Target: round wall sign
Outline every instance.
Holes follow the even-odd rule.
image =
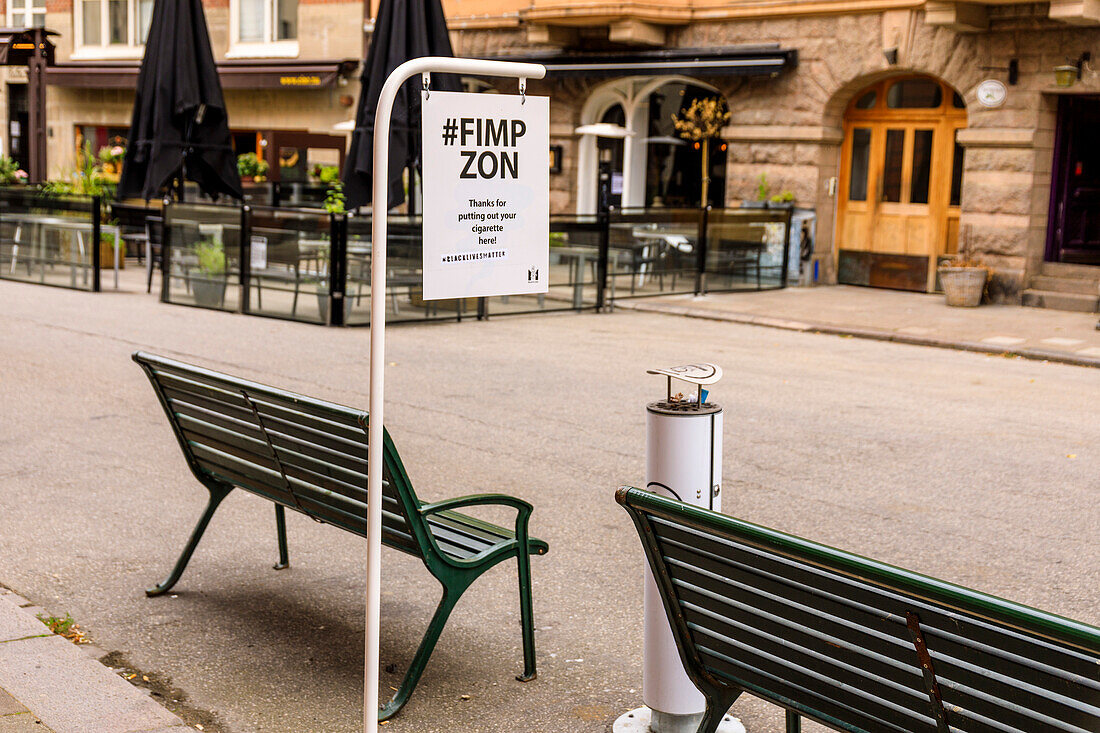
[[[977,88],[977,98],[980,104],[985,107],[990,108],[1000,107],[1005,101],[1007,94],[1007,88],[1000,80],[985,80],[980,83]]]

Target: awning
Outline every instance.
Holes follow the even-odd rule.
[[[778,44],[691,49],[673,49],[654,51],[577,54],[559,52],[535,53],[518,56],[496,57],[500,60],[521,61],[544,64],[548,77],[581,76],[598,77],[647,75],[727,76],[774,76],[797,65],[798,53],[796,49],[781,49]]]
[[[48,65],[52,65],[54,61],[54,44],[48,40],[48,36],[55,36],[59,33],[50,30],[29,28],[0,28],[0,66],[25,66],[30,58],[34,54],[36,32],[40,32],[42,37],[41,41]]]
[[[338,61],[263,61],[224,61],[216,64],[223,89],[318,89],[335,87],[338,77],[353,74],[359,62],[351,59]],[[47,84],[60,87],[110,89],[135,89],[139,67],[138,63],[86,63],[57,64],[47,70]]]

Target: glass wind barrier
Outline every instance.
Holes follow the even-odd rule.
[[[743,209],[708,210],[706,218],[706,258],[702,291],[711,292],[778,288],[786,285],[788,269],[791,209]]]
[[[441,301],[427,301],[423,300],[422,249],[422,223],[420,217],[391,215],[388,220],[388,232],[386,292],[386,319],[388,323],[433,320],[459,320],[464,317],[476,317],[478,313],[478,298]],[[345,322],[349,325],[367,325],[370,321],[372,223],[371,216],[348,217],[346,249]]]
[[[162,301],[220,310],[236,311],[240,309],[241,224],[243,211],[238,207],[211,205],[174,203],[164,208],[164,276],[162,286]]]
[[[704,212],[698,209],[625,209],[611,213],[609,227],[608,295],[609,299],[675,294],[689,294],[695,292],[700,234]]]
[[[529,273],[530,277],[548,277],[548,292],[544,294],[502,296],[487,298],[487,315],[503,315],[594,308],[598,303],[600,246],[605,227],[597,216],[551,215],[550,220],[548,273]]]
[[[0,278],[91,291],[99,289],[99,274],[96,270],[96,262],[100,262],[100,270],[114,268],[114,285],[117,289],[117,269],[124,255],[119,249],[122,245],[118,227],[110,223],[95,223],[101,211],[99,199],[88,197],[47,195],[33,189],[14,187],[0,189]]]
[[[329,318],[333,228],[331,218],[327,212],[257,207],[251,210],[246,246],[248,267],[245,280],[248,289],[244,312],[316,323],[329,323]]]

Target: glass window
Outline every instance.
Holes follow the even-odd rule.
[[[127,0],[109,0],[109,42],[114,45],[123,44],[127,44],[128,40]]]
[[[139,42],[143,45],[147,40],[151,24],[153,10],[154,4],[154,0],[139,0],[138,12],[139,14]]]
[[[848,200],[853,201],[867,201],[868,174],[870,158],[871,128],[854,128],[852,135],[851,162],[850,167]]]
[[[894,83],[889,89],[887,95],[887,106],[894,109],[901,108],[939,108],[943,100],[942,88],[938,82],[930,79],[909,79]]]
[[[958,133],[956,129],[955,134],[954,151],[952,167],[952,174],[950,198],[950,206],[959,206],[961,198],[961,186],[964,164],[964,156],[965,150],[963,146],[959,144],[957,139]]]
[[[930,173],[933,144],[933,130],[927,129],[919,129],[914,132],[909,203],[928,204]]]
[[[886,141],[884,157],[882,193],[882,201],[891,202],[899,202],[901,195],[901,186],[905,129],[887,129],[886,134]]]
[[[962,96],[957,92],[953,92],[953,107],[957,109],[965,109],[965,102]]]
[[[32,27],[45,27],[45,0],[10,0],[9,4],[10,12],[9,24],[14,28]]]
[[[237,0],[238,41],[244,43],[265,43],[297,39],[297,30],[298,0]]]
[[[78,35],[78,47],[131,47],[138,48],[143,45],[148,35],[154,0],[79,0]]]
[[[855,106],[858,109],[870,109],[874,108],[877,97],[876,91],[872,91],[868,92],[858,99]]]
[[[297,38],[297,26],[298,0],[276,0],[277,10],[277,18],[275,40],[292,40]]]
[[[239,41],[244,42],[262,42],[264,38],[264,0],[239,0]]]
[[[97,46],[102,45],[101,22],[101,11],[102,5],[101,0],[83,0],[83,9],[82,20],[83,30],[82,37],[83,45],[92,46]]]

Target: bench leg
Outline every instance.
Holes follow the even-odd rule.
[[[715,733],[718,729],[733,703],[739,696],[740,692],[729,697],[721,698],[713,700],[709,697],[706,698],[706,706],[703,718],[698,728],[696,733]]]
[[[166,593],[172,588],[182,575],[210,520],[221,502],[232,489],[231,485],[225,487],[207,487],[210,492],[210,498],[206,508],[192,532],[191,536],[170,575],[163,581],[157,585],[146,589],[146,595],[152,597]]]
[[[801,733],[801,716],[790,710],[786,710],[786,720],[785,733]]]
[[[413,659],[402,681],[392,699],[379,710],[379,720],[384,721],[396,715],[408,700],[420,678],[450,614],[466,587],[450,588],[444,586],[443,596]]]
[[[537,677],[535,651],[530,565],[530,557],[525,542],[518,549],[517,557],[518,563],[519,594],[523,642],[524,664],[524,673],[515,677],[518,681],[525,682],[533,680]]]
[[[276,570],[280,570],[289,567],[288,548],[286,535],[285,510],[282,505],[276,503],[275,508],[276,525],[279,555],[279,561],[272,567]]]

